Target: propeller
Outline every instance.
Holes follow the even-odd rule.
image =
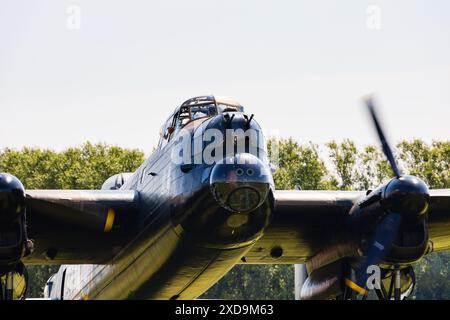
[[[368,293],[365,287],[368,277],[367,270],[369,266],[379,264],[388,254],[392,246],[401,225],[406,222],[413,221],[417,222],[419,218],[427,212],[429,200],[428,188],[424,182],[418,178],[410,176],[402,176],[391,148],[381,125],[374,106],[373,98],[369,97],[364,101],[367,107],[382,146],[383,152],[388,160],[393,171],[396,177],[391,180],[384,188],[381,204],[383,212],[375,227],[372,240],[369,244],[365,251],[365,258],[359,265],[355,271],[355,283],[349,279],[345,280],[346,285],[358,293],[365,295]]]
[[[379,138],[382,146],[383,151],[388,160],[393,171],[398,179],[401,175],[400,169],[399,169],[393,153],[390,147],[380,123],[379,119],[376,113],[374,105],[373,98],[369,96],[365,101],[373,122]]]
[[[349,279],[345,280],[347,286],[362,295],[366,295],[369,293],[365,288],[368,277],[369,276],[367,272],[369,266],[379,264],[388,253],[391,248],[394,241],[402,220],[402,215],[398,213],[393,212],[386,215],[378,224],[375,230],[373,240],[369,248],[368,248],[365,260],[361,262],[357,269],[355,271],[355,283]]]

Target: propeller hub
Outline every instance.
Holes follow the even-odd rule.
[[[405,175],[391,180],[387,185],[384,191],[382,203],[387,210],[391,212],[398,212],[406,219],[415,219],[423,217],[427,213],[430,199],[428,187],[424,181],[414,176]]]

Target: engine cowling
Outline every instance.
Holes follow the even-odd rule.
[[[28,240],[26,231],[25,198],[25,191],[23,186],[19,179],[12,175],[4,173],[0,173],[0,275],[15,269],[21,258],[29,252],[32,248],[32,243]]]
[[[403,177],[392,179],[390,182],[371,192],[364,198],[354,205],[349,214],[349,230],[355,241],[359,242],[361,251],[365,252],[370,244],[375,227],[386,215],[391,210],[398,212],[402,215],[403,220],[398,230],[391,247],[382,261],[388,264],[398,264],[406,266],[418,261],[425,254],[429,251],[427,216],[427,212],[428,190],[423,182],[419,178],[408,176]]]

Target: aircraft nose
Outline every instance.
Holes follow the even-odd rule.
[[[216,163],[211,172],[210,179],[210,188],[215,199],[221,207],[233,212],[249,212],[254,210],[261,206],[267,198],[271,184],[271,179],[269,167],[255,156],[247,153],[242,153],[235,156],[225,158],[222,162]]]

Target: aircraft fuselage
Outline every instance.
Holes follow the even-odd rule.
[[[235,265],[261,236],[270,221],[273,208],[273,181],[269,167],[261,129],[257,122],[241,112],[229,112],[193,121],[183,133],[191,137],[191,163],[174,161],[174,150],[179,150],[181,132],[171,132],[171,137],[166,139],[126,182],[121,189],[139,191],[139,207],[130,241],[106,265],[65,265],[49,280],[52,284],[50,298],[60,299],[191,299],[199,296],[215,283]],[[212,139],[204,139],[200,147],[194,145],[194,139],[212,129],[222,134],[225,142],[214,151],[223,150],[223,161],[210,164],[193,160],[198,152],[203,152]],[[226,137],[228,133],[236,130],[240,132],[255,131],[258,141],[252,153],[247,138],[242,136],[232,137],[232,147]],[[243,137],[244,150],[237,145]]]

